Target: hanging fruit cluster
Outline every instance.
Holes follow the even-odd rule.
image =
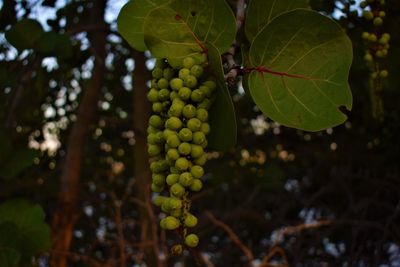
[[[382,95],[383,87],[382,80],[388,76],[388,71],[382,67],[382,60],[387,57],[389,48],[390,34],[383,31],[382,27],[385,16],[385,12],[383,9],[385,2],[384,0],[368,0],[360,2],[360,7],[363,8],[363,18],[371,22],[371,30],[363,32],[362,36],[367,46],[367,51],[364,57],[364,59],[367,63],[370,70],[370,86],[371,90],[370,92],[373,112],[373,116],[378,119],[383,119],[383,108]]]
[[[206,74],[207,62],[205,55],[198,57],[187,57],[182,60],[168,61],[164,59],[157,59],[152,75],[151,87],[148,93],[148,99],[152,104],[152,114],[149,120],[148,133],[148,152],[151,159],[150,167],[152,174],[152,180],[151,189],[156,195],[153,200],[155,205],[160,207],[165,217],[161,219],[160,226],[164,229],[177,231],[182,237],[186,246],[191,247],[197,247],[199,240],[196,234],[188,234],[188,229],[197,225],[197,218],[190,211],[190,204],[189,193],[201,191],[203,184],[201,179],[204,174],[203,167],[208,159],[204,150],[207,146],[207,136],[211,130],[208,121],[208,111],[213,101],[216,84],[211,76]],[[173,248],[175,249],[183,247],[179,245]]]

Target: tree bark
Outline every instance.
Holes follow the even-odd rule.
[[[132,51],[135,62],[135,69],[133,75],[134,90],[133,99],[133,124],[136,140],[134,148],[134,164],[135,190],[136,197],[146,204],[147,208],[139,206],[141,233],[141,243],[152,243],[152,246],[145,247],[144,251],[146,266],[156,266],[161,267],[166,265],[165,259],[161,257],[157,223],[151,202],[151,193],[150,189],[151,177],[148,161],[147,146],[147,128],[150,109],[150,105],[147,99],[147,87],[146,83],[150,77],[150,73],[146,66],[146,59],[143,52]]]
[[[73,230],[79,214],[80,210],[78,203],[80,188],[80,175],[84,153],[85,144],[88,137],[90,127],[93,123],[96,116],[101,89],[104,83],[105,72],[106,72],[105,66],[106,48],[105,50],[107,32],[103,31],[96,31],[88,35],[90,40],[95,58],[91,81],[86,88],[77,112],[77,120],[72,126],[70,134],[68,138],[67,151],[64,165],[62,170],[57,209],[53,217],[52,226],[53,241],[52,256],[50,260],[50,266],[55,267],[67,267],[67,253],[70,249],[73,236]],[[93,4],[90,20],[95,23],[104,23],[104,13],[106,5],[106,1],[92,0]]]

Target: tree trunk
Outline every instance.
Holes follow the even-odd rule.
[[[135,185],[135,191],[136,197],[146,204],[147,208],[139,206],[141,233],[141,243],[152,243],[152,246],[147,246],[144,250],[146,266],[157,266],[159,267],[166,266],[165,259],[161,257],[157,223],[151,202],[151,194],[150,190],[151,176],[148,163],[147,144],[147,127],[150,110],[150,105],[147,99],[147,87],[146,83],[150,77],[149,72],[145,64],[146,60],[144,53],[133,51],[135,63],[135,68],[133,76],[134,89],[133,100],[133,125],[135,133],[136,141],[134,148],[134,176],[136,180]]]
[[[98,106],[98,102],[103,84],[106,70],[105,65],[106,50],[105,49],[107,32],[103,31],[97,31],[88,35],[92,46],[95,57],[91,81],[86,88],[77,112],[77,120],[72,126],[70,134],[68,138],[67,152],[61,176],[60,189],[58,196],[58,205],[54,215],[52,224],[53,244],[52,256],[50,262],[50,266],[55,267],[67,267],[67,252],[69,252],[73,236],[73,230],[79,214],[80,210],[78,203],[80,187],[80,175],[84,153],[85,144],[87,140],[89,132],[89,128],[94,122]],[[93,0],[93,5],[90,18],[92,23],[104,23],[104,13],[106,5],[106,1]]]

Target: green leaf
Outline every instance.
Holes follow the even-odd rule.
[[[145,18],[144,28],[145,42],[155,58],[182,59],[188,56],[195,56],[205,51],[205,43],[210,43],[217,47],[220,51],[225,52],[230,46],[234,40],[236,29],[235,19],[231,10],[224,0],[177,0],[172,3],[170,7],[161,7],[154,10]]]
[[[274,120],[287,126],[310,131],[316,131],[335,126],[344,122],[347,118],[338,108],[343,106],[350,110],[352,106],[352,97],[348,82],[348,75],[352,60],[352,44],[340,26],[328,18],[314,11],[298,9],[281,15],[268,24],[257,36],[250,49],[250,56],[251,66],[259,69],[250,73],[249,80],[249,87],[254,101],[265,114]]]
[[[225,0],[175,0],[171,5],[173,9],[177,12],[187,24],[196,37],[204,44],[209,43],[213,44],[221,53],[225,53],[233,43],[236,33],[236,19],[231,9]]]
[[[0,205],[0,226],[4,226],[7,223],[13,223],[18,229],[17,234],[13,235],[15,239],[11,245],[21,254],[21,262],[30,262],[31,258],[39,252],[48,249],[50,246],[50,228],[44,221],[45,214],[39,205],[32,204],[24,200],[11,200]],[[11,238],[6,236],[0,235],[4,238]],[[0,228],[0,233],[5,230]]]
[[[61,59],[65,59],[71,57],[73,53],[72,43],[68,35],[64,34],[60,34],[55,32],[49,31],[50,32],[45,32],[39,40],[36,47],[38,52],[46,56],[55,56]]]
[[[124,39],[134,48],[139,51],[143,51],[148,50],[144,41],[144,33],[143,31],[145,19],[149,13],[155,9],[163,5],[167,5],[170,1],[162,0],[132,0],[127,3],[121,10],[118,16],[117,22],[118,30]]]
[[[174,10],[168,7],[160,7],[151,12],[146,18],[144,27],[145,31],[145,41],[153,56],[157,58],[165,58],[182,59],[188,56],[193,56],[200,53],[204,50],[194,37],[192,32],[185,21],[178,16]]]
[[[221,151],[225,151],[236,145],[237,137],[237,128],[235,111],[228,88],[225,82],[221,59],[221,55],[217,48],[208,43],[207,47],[210,66],[213,73],[217,80],[217,93],[215,101],[212,106],[209,113],[210,115],[210,125],[211,131],[208,138],[209,142],[209,147],[214,150]]]
[[[39,39],[43,33],[43,29],[41,25],[38,21],[31,19],[22,19],[10,28],[5,34],[7,41],[19,50],[29,49],[33,48],[36,43]]]
[[[274,18],[284,13],[292,10],[298,8],[305,8],[309,7],[308,0],[272,0],[268,1],[262,0],[251,0],[247,8],[246,17],[245,29],[245,33],[249,41],[252,42],[256,36],[264,26],[271,22]]]
[[[21,255],[16,248],[18,247],[19,238],[18,235],[19,235],[17,226],[13,223],[9,222],[0,223],[0,266],[5,267],[12,267],[17,266],[20,260]]]
[[[10,179],[17,175],[25,169],[30,166],[34,163],[34,158],[39,156],[39,151],[27,148],[25,146],[15,147],[12,144],[11,138],[5,133],[0,131],[0,178]]]

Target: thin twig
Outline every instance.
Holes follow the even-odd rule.
[[[250,263],[254,260],[254,257],[252,251],[245,245],[243,243],[237,235],[232,229],[232,228],[223,222],[217,219],[210,211],[206,211],[205,213],[212,223],[221,228],[225,231],[232,242],[236,244],[239,249],[243,252]]]

